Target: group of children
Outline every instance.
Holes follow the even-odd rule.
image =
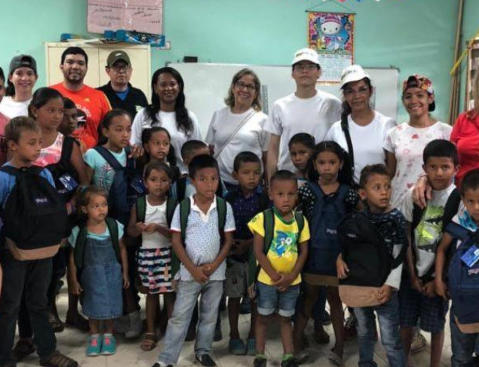
[[[289,146],[296,173],[280,169],[271,176],[267,189],[263,184],[262,162],[254,153],[244,151],[235,157],[233,176],[239,183],[227,191],[220,179],[218,165],[204,142],[191,140],[185,143],[180,152],[189,174],[182,176],[177,167],[169,133],[165,128],[155,127],[142,131],[143,155],[129,149],[131,119],[126,111],[111,110],[102,121],[99,145],[82,154],[80,146],[69,137],[74,129],[74,108],[51,88],[41,88],[34,93],[29,116],[11,119],[5,130],[10,158],[0,172],[0,202],[3,209],[3,246],[1,260],[4,273],[0,307],[0,366],[14,366],[16,362],[11,354],[17,317],[23,301],[32,327],[33,343],[44,366],[77,366],[75,361],[55,351],[55,338],[48,315],[47,289],[56,289],[61,271],[52,273],[52,258],[63,257],[68,264],[68,287],[73,299],[68,308],[73,316],[77,311],[76,301],[80,298],[83,313],[88,319],[89,336],[86,351],[87,356],[115,354],[114,320],[135,308],[136,289],[146,295],[146,329],[140,347],[151,351],[156,345],[159,295],[163,295],[168,321],[156,367],[173,365],[177,362],[194,313],[199,312],[196,330],[195,357],[202,366],[215,366],[211,352],[222,294],[227,297],[230,332],[229,348],[232,353],[253,355],[255,367],[266,366],[265,346],[267,328],[273,315],[278,314],[283,352],[281,367],[293,367],[309,358],[304,351],[304,331],[321,289],[326,289],[336,343],[327,357],[336,365],[343,364],[344,334],[344,316],[340,291],[342,282],[354,275],[358,265],[345,252],[347,237],[339,235],[345,218],[359,225],[361,217],[373,226],[392,263],[405,257],[405,265],[391,266],[384,283],[375,289],[373,305],[352,308],[358,323],[359,366],[374,366],[373,355],[377,335],[374,311],[378,317],[381,339],[391,366],[406,366],[414,326],[431,333],[431,366],[438,366],[443,346],[445,318],[448,310],[447,287],[444,282],[447,260],[455,239],[463,240],[448,223],[454,223],[467,231],[476,232],[479,221],[479,171],[470,171],[461,183],[460,198],[453,183],[458,164],[455,145],[445,140],[433,140],[424,150],[424,170],[433,191],[425,209],[414,204],[411,193],[399,208],[390,208],[391,178],[384,165],[370,165],[362,170],[358,189],[352,188],[351,165],[346,152],[336,142],[324,141],[316,144],[309,134],[298,134],[291,139]],[[19,253],[32,250],[29,242],[12,234],[6,216],[14,192],[33,180],[33,175],[43,186],[54,186],[69,218],[60,240],[37,245],[41,251],[22,259]],[[451,313],[452,362],[458,366],[470,366],[478,333],[465,333]],[[241,298],[252,299],[251,327],[245,344],[242,340],[238,328]],[[32,215],[54,202],[45,189],[39,197],[33,197]],[[46,229],[39,226],[32,231],[45,235]],[[15,203],[28,207],[29,199]],[[60,242],[65,250],[57,253]],[[54,303],[55,292],[48,292]]]

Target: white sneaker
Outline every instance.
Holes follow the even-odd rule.
[[[142,322],[139,311],[135,311],[127,315],[129,319],[129,327],[127,331],[125,333],[125,338],[130,339],[139,337],[142,332],[143,327]]]

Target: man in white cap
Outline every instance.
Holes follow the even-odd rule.
[[[265,130],[271,133],[271,137],[267,157],[267,167],[268,179],[278,169],[286,169],[295,171],[289,155],[288,144],[291,137],[298,133],[309,133],[315,138],[316,142],[322,141],[332,124],[340,119],[341,109],[341,101],[333,95],[316,89],[316,84],[321,74],[321,69],[317,52],[308,48],[304,48],[297,51],[292,62],[292,77],[296,84],[296,92],[278,100],[274,103],[270,117],[265,125]]]

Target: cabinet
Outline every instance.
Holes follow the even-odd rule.
[[[124,43],[113,44],[87,43],[83,42],[67,42],[45,43],[45,52],[47,85],[51,85],[63,81],[63,75],[60,69],[61,56],[64,50],[71,46],[78,46],[83,48],[88,56],[88,70],[84,82],[91,87],[97,87],[105,84],[110,80],[105,71],[106,60],[110,52],[120,49],[125,51],[129,56],[133,69],[132,76],[130,81],[133,86],[142,90],[146,95],[149,101],[151,97],[151,53],[149,45],[132,45]]]
[[[466,85],[465,104],[466,110],[470,110],[474,107],[473,84],[475,76],[479,71],[479,37],[473,40],[471,48],[468,50],[467,67]]]

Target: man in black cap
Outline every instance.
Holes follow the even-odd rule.
[[[148,104],[146,96],[140,89],[132,87],[133,86],[129,83],[132,73],[132,66],[128,54],[121,50],[115,50],[108,55],[107,64],[105,68],[106,72],[110,78],[110,82],[105,85],[98,88],[100,90],[106,95],[113,109],[114,108],[120,108],[128,111],[133,119],[138,111]]]

